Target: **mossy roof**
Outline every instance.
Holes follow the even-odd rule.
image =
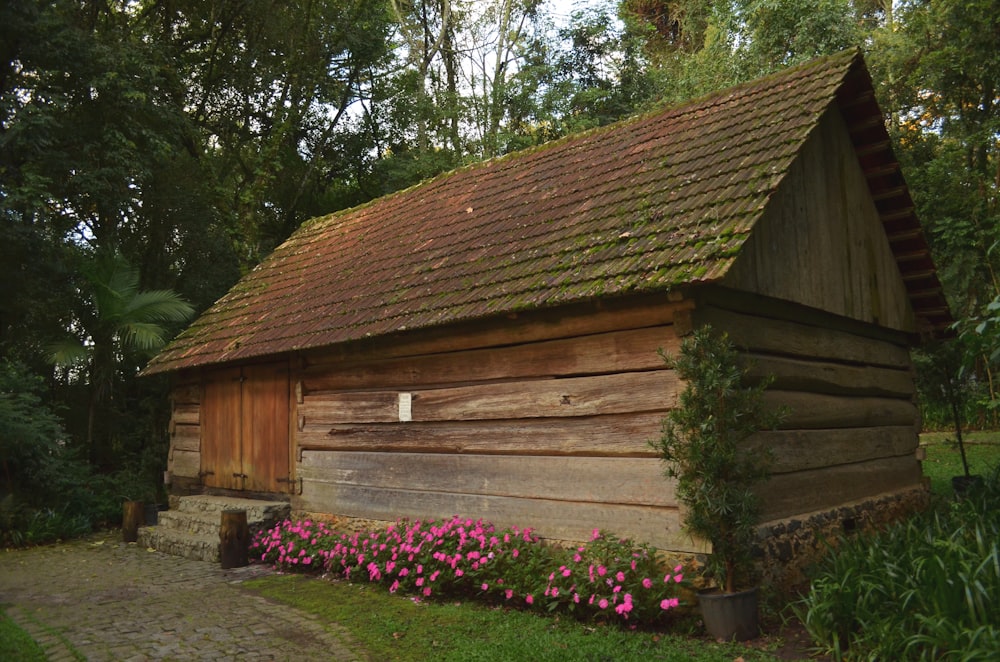
[[[915,311],[931,326],[942,327],[950,320],[910,198],[892,153],[861,55],[850,50],[693,101],[458,170],[366,204],[308,221],[152,360],[146,374],[318,348],[352,340],[600,298],[661,291],[723,278],[821,115],[835,103],[843,113],[880,213],[910,292]]]

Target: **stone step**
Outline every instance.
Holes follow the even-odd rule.
[[[288,517],[290,512],[290,506],[287,502],[269,501],[264,501],[221,496],[185,496],[178,499],[176,511],[192,513],[213,513],[220,515],[223,510],[232,509],[246,509],[248,522],[275,522]]]
[[[162,528],[157,526],[140,527],[138,534],[138,544],[164,553],[191,559],[215,563],[220,562],[219,537],[217,532],[213,535],[202,535],[186,533],[180,531]]]
[[[194,535],[219,535],[221,515],[217,513],[208,513],[173,511],[163,511],[159,515],[157,526],[163,530],[171,530]]]
[[[171,500],[171,510],[159,512],[158,525],[139,528],[138,544],[166,553],[193,559],[215,562],[220,561],[219,546],[222,512],[226,510],[238,509],[246,511],[248,527],[251,533],[273,526],[277,522],[288,517],[290,513],[290,505],[285,502],[265,501],[216,496],[186,496]]]

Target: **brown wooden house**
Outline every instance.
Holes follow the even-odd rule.
[[[845,521],[870,505],[923,492],[917,438],[920,425],[908,348],[917,338],[943,330],[951,319],[861,56],[849,51],[700,99],[450,173],[362,206],[309,221],[153,360],[144,373],[171,372],[174,380],[169,470],[174,493],[211,492],[285,498],[298,511],[374,520],[464,515],[532,527],[546,537],[579,541],[599,527],[670,549],[694,551],[700,547],[681,533],[673,489],[649,445],[682,386],[656,350],[674,351],[691,327],[707,323],[727,332],[754,360],[759,371],[777,376],[769,397],[792,410],[782,430],[757,435],[753,443],[772,447],[777,460],[764,497],[771,525],[837,512]]]

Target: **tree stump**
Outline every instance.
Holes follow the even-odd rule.
[[[221,511],[220,548],[221,567],[225,569],[248,566],[249,562],[249,531],[246,511],[241,509],[229,509]]]
[[[122,526],[123,538],[124,542],[136,542],[138,534],[138,527],[144,525],[145,522],[143,501],[125,501],[123,505],[123,522]]]

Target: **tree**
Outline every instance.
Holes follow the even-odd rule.
[[[98,253],[85,262],[81,304],[75,319],[69,320],[68,326],[76,331],[75,336],[53,346],[52,359],[55,364],[82,371],[70,378],[83,377],[90,390],[85,444],[95,465],[106,459],[103,455],[106,445],[95,436],[95,426],[101,404],[111,398],[119,369],[137,373],[136,356],[148,358],[168,340],[168,325],[187,321],[195,310],[175,292],[167,290],[145,291],[139,289],[139,274],[118,253]]]

